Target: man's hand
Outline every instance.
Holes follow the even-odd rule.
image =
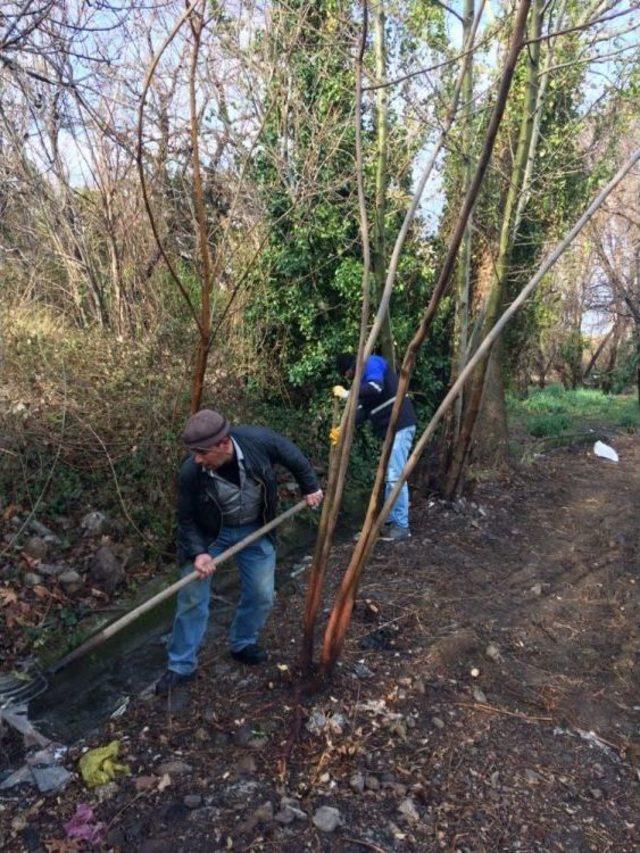
[[[214,573],[216,569],[216,564],[214,559],[207,553],[196,555],[194,562],[195,569],[201,579],[208,577]]]
[[[335,385],[332,389],[333,396],[340,399],[345,400],[349,397],[349,391],[340,385]]]
[[[305,500],[308,506],[314,508],[320,505],[322,501],[323,497],[323,490],[316,490],[318,491],[305,495]]]
[[[339,426],[335,426],[330,429],[329,438],[331,446],[336,446],[340,440],[341,430]]]

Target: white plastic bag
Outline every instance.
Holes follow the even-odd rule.
[[[597,441],[594,446],[594,455],[604,458],[617,463],[619,459],[617,452],[610,446],[600,441]]]

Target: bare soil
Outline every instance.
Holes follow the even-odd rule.
[[[470,851],[632,851],[640,849],[640,784],[636,765],[640,749],[639,651],[640,579],[639,565],[640,441],[636,435],[617,438],[620,464],[597,459],[588,448],[565,449],[539,458],[530,467],[477,487],[472,499],[452,505],[418,494],[413,507],[413,539],[395,545],[380,543],[366,574],[341,666],[324,692],[304,697],[302,734],[285,763],[297,703],[293,671],[298,650],[305,575],[278,602],[265,639],[271,653],[270,664],[257,670],[234,666],[222,648],[206,648],[197,682],[165,701],[147,692],[86,744],[93,747],[118,737],[132,774],[107,790],[89,791],[78,778],[58,797],[42,798],[23,788],[1,802],[5,850],[70,850],[63,827],[79,803],[90,803],[106,828],[104,849],[154,852],[221,849],[299,851],[433,850]],[[312,819],[321,805],[338,808],[342,824],[331,833],[318,829]],[[349,553],[349,545],[336,549],[331,588]],[[282,811],[282,797],[297,798],[300,817]],[[80,756],[80,746],[70,750],[68,767]],[[169,760],[189,767],[161,768]]]

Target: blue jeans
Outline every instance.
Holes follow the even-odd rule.
[[[385,477],[385,502],[399,478],[409,456],[416,429],[416,426],[408,426],[396,432]],[[403,528],[409,528],[409,489],[405,482],[390,512],[387,522]]]
[[[241,588],[240,598],[230,630],[229,638],[232,651],[238,651],[255,643],[273,605],[276,555],[274,546],[268,536],[263,536],[240,552],[235,558],[239,569]],[[198,651],[203,641],[208,621],[212,576],[202,580],[193,581],[178,592],[176,613],[169,648],[169,669],[180,674],[190,674],[196,669]],[[214,558],[261,526],[261,521],[246,525],[224,528],[208,551]],[[181,577],[193,570],[193,566],[190,562],[181,568]]]

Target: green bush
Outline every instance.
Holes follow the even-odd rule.
[[[558,436],[567,430],[571,422],[570,417],[566,414],[543,414],[532,418],[529,423],[528,428],[530,434],[536,437],[549,437]]]

